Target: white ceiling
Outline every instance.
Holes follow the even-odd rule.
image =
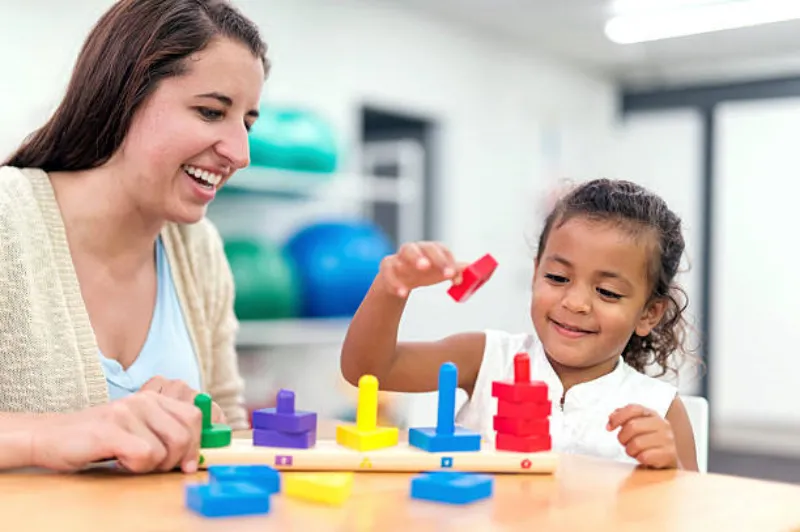
[[[397,4],[401,4],[520,43],[615,78],[629,85],[648,86],[800,74],[800,21],[787,22],[632,45],[618,45],[608,40],[603,33],[603,27],[610,14],[610,0],[392,0]]]

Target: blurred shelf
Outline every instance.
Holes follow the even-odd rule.
[[[247,320],[240,321],[240,329],[237,341],[238,347],[281,347],[296,346],[300,347],[340,345],[344,339],[350,322],[350,318],[320,318],[318,319],[295,319],[255,321]]]
[[[220,191],[223,194],[255,194],[283,199],[303,200],[328,198],[341,200],[404,203],[416,200],[417,192],[406,182],[395,178],[341,173],[322,173],[304,172],[258,167],[248,167],[236,172]]]

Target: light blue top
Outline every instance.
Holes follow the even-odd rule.
[[[100,358],[108,386],[110,400],[116,400],[138,391],[141,386],[154,376],[161,376],[170,380],[179,379],[195,390],[200,390],[200,371],[183,313],[172,278],[171,271],[160,237],[156,245],[157,292],[155,307],[147,338],[138,356],[130,367],[126,370],[115,360],[107,358],[100,352]]]

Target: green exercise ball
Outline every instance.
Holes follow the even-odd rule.
[[[227,240],[224,247],[234,278],[235,288],[235,313],[240,320],[265,320],[298,317],[301,303],[299,281],[291,260],[278,246],[264,239],[242,238]]]
[[[249,133],[251,165],[315,173],[333,173],[337,166],[337,144],[333,129],[321,116],[309,110],[295,109],[282,109],[265,106],[260,109],[260,115]]]

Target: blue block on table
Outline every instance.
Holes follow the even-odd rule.
[[[446,434],[437,434],[436,428],[428,427],[430,428],[410,428],[408,434],[408,439],[409,445],[431,452],[479,451],[481,447],[481,438],[480,434],[457,426],[452,433]]]
[[[193,511],[206,517],[220,517],[265,514],[270,511],[270,494],[262,489],[248,483],[240,482],[232,482],[218,483],[214,482],[206,484],[188,484],[185,489],[185,502],[187,507]]]
[[[242,482],[252,484],[271,494],[280,492],[280,476],[278,470],[266,465],[213,465],[208,467],[209,478],[211,482]]]
[[[315,412],[295,410],[295,394],[290,390],[282,389],[277,393],[276,408],[265,408],[254,411],[252,417],[253,428],[258,429],[277,431],[287,433],[304,433],[317,429],[317,416]]]
[[[411,497],[417,499],[459,505],[467,504],[491,497],[493,490],[493,479],[490,475],[444,471],[437,471],[420,475],[412,479],[411,486]]]

